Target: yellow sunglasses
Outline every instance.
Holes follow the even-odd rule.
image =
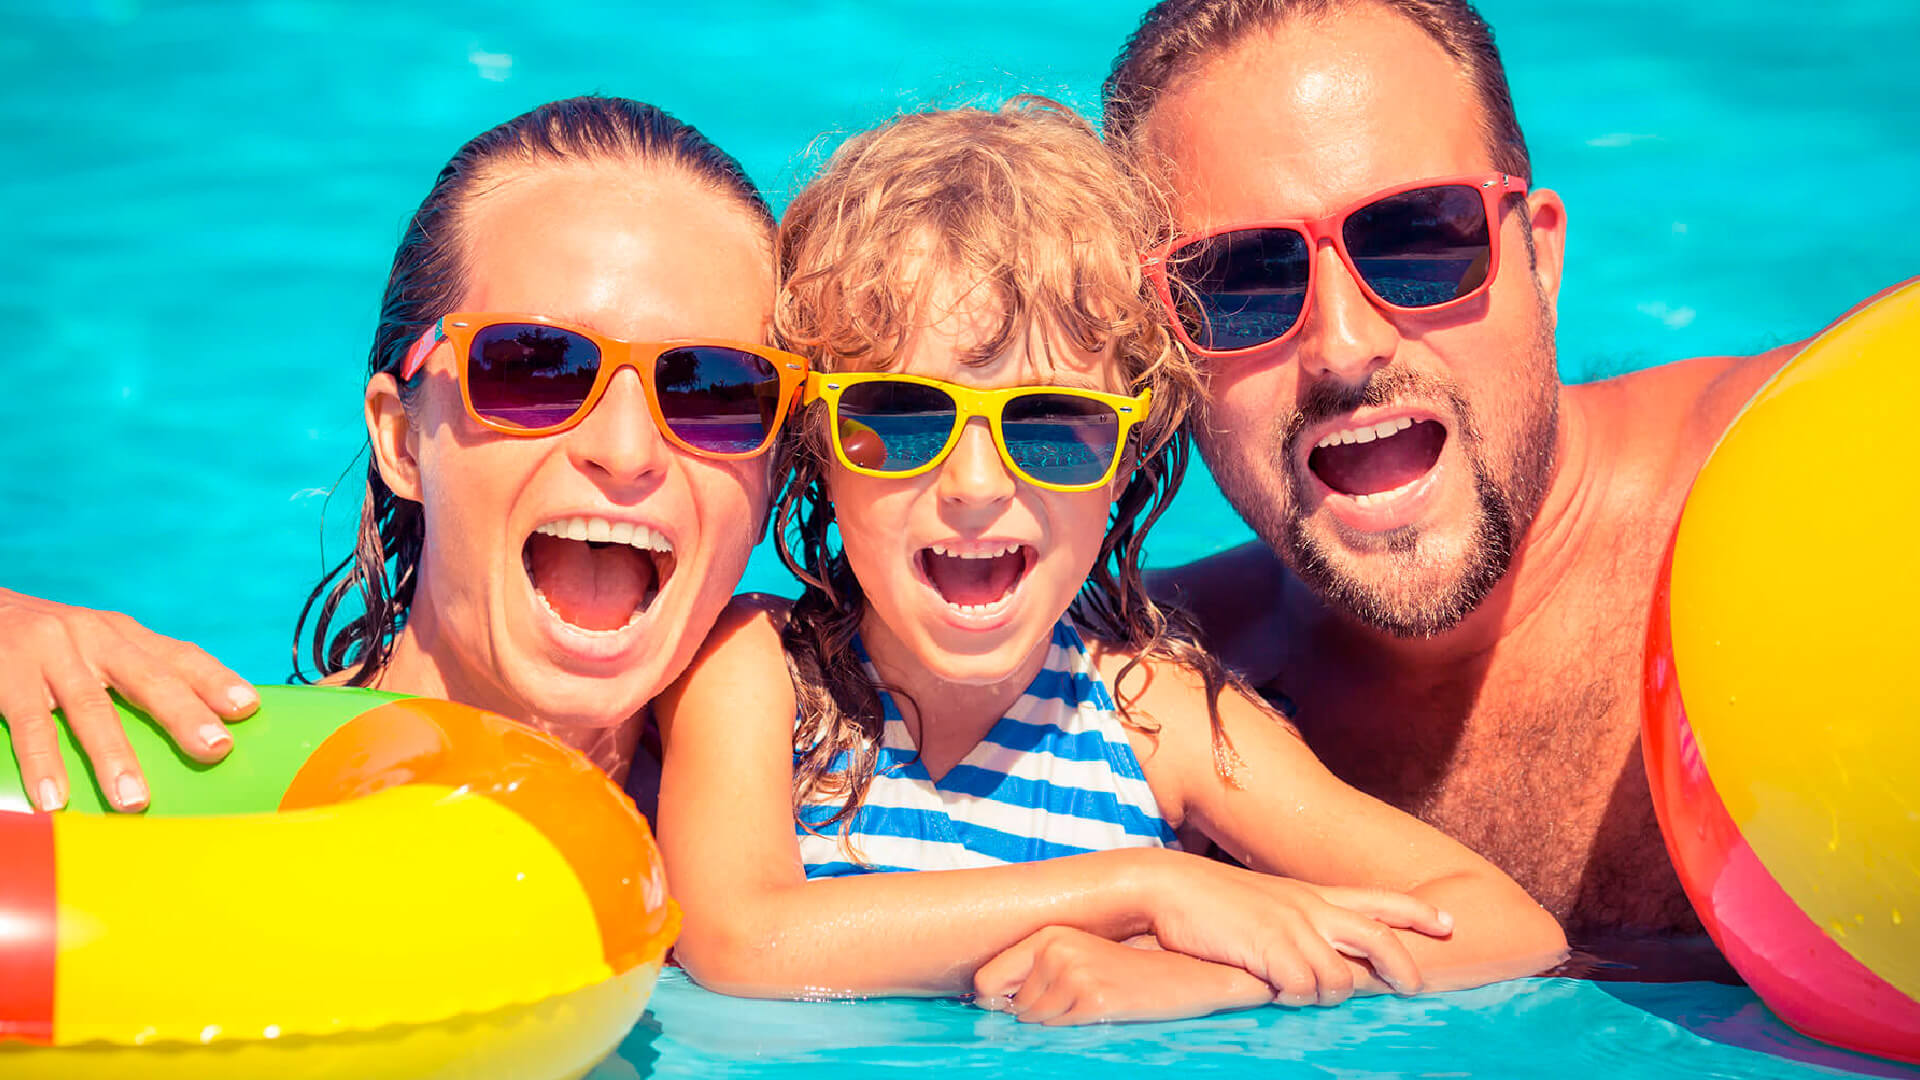
[[[804,402],[824,401],[828,407],[833,449],[838,460],[852,472],[875,477],[904,478],[923,474],[939,466],[956,444],[969,419],[985,417],[1001,459],[1012,473],[1041,488],[1068,493],[1091,490],[1112,482],[1132,427],[1148,416],[1152,394],[1145,388],[1133,397],[1072,387],[1043,385],[980,389],[918,376],[885,372],[835,374],[814,372],[806,378]]]

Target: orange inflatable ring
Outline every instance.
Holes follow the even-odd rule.
[[[65,1078],[512,1078],[580,1077],[610,1051],[640,1017],[679,922],[646,822],[601,771],[554,739],[494,714],[452,703],[339,688],[262,687],[260,712],[235,728],[229,760],[209,770],[173,755],[147,721],[129,713],[129,732],[148,774],[154,810],[144,815],[101,814],[98,793],[76,782],[75,811],[29,813],[5,738],[0,737],[0,1072],[10,1080]],[[88,775],[69,745],[69,776]]]

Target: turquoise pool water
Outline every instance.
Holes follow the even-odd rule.
[[[698,5],[580,4],[0,0],[0,146],[0,315],[12,388],[0,435],[0,585],[125,612],[205,647],[260,682],[285,678],[292,618],[324,561],[343,553],[358,506],[359,381],[376,302],[399,229],[445,157],[467,136],[543,100],[594,90],[655,100],[736,152],[779,203],[816,158],[820,134],[857,129],[899,108],[1034,88],[1091,107],[1107,64],[1144,3],[735,3],[708,15]],[[1573,222],[1559,336],[1564,374],[1582,381],[1694,354],[1753,351],[1811,334],[1863,295],[1920,271],[1920,115],[1909,57],[1920,47],[1920,17],[1908,0],[1533,3],[1489,0],[1537,164],[1535,180],[1565,195]],[[1252,1012],[1195,1023],[1060,1033],[1029,1030],[955,1004],[780,1005],[719,1000],[670,975],[650,1016],[599,1076],[749,1072],[861,1075],[876,1067],[937,1065],[1001,1074],[1102,1071],[1119,1065],[1270,1074],[1613,1074],[1623,1069],[1764,1076],[1871,1063],[1798,1040],[1735,986],[1557,981],[1407,1002],[1368,1002],[1327,1013]],[[1201,476],[1155,540],[1153,559],[1171,564],[1237,543],[1249,534]],[[783,571],[762,553],[746,584],[786,592]],[[341,496],[326,495],[352,462]]]

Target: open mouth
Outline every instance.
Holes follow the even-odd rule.
[[[671,575],[676,564],[672,545],[663,534],[645,525],[579,516],[548,522],[536,528],[523,545],[522,562],[536,595],[554,617],[580,630],[603,632],[618,631],[640,621]]]
[[[1307,457],[1308,468],[1333,491],[1350,496],[1361,506],[1410,491],[1437,464],[1447,439],[1447,428],[1437,421],[1405,418],[1338,430],[1321,439]]]
[[[923,577],[950,607],[963,614],[974,615],[989,614],[1010,598],[1034,564],[1038,552],[1025,544],[996,542],[963,544],[949,541],[920,549],[916,556]]]

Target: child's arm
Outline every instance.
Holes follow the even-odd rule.
[[[1246,866],[1327,887],[1342,886],[1390,890],[1426,900],[1452,917],[1451,934],[1398,932],[1432,990],[1456,989],[1537,973],[1565,958],[1566,938],[1554,918],[1491,863],[1441,832],[1357,790],[1332,775],[1288,726],[1230,688],[1218,700],[1224,728],[1241,760],[1236,787],[1216,771],[1203,687],[1198,676],[1173,663],[1142,663],[1116,691],[1161,726],[1143,765],[1157,790],[1172,790],[1186,818]],[[1349,959],[1357,994],[1389,990],[1365,964]],[[1157,935],[1168,948],[1183,951],[1195,927],[1166,921]],[[1126,658],[1107,654],[1098,661],[1111,681]]]
[[[808,882],[799,860],[791,803],[794,697],[778,635],[782,613],[765,601],[741,599],[723,616],[687,676],[656,703],[667,748],[658,826],[670,883],[686,914],[676,955],[692,976],[711,988],[742,995],[777,996],[814,992],[962,994],[980,965],[1048,925],[1072,926],[1109,939],[1159,932],[1172,921],[1187,926],[1182,949],[1258,971],[1254,958],[1291,956],[1298,904],[1319,902],[1304,886],[1176,852],[1135,849],[989,869],[882,874]],[[1430,928],[1438,917],[1429,904],[1403,897],[1370,894],[1353,899],[1354,938],[1376,967],[1408,990],[1419,989],[1419,974],[1402,944],[1369,916]]]
[[[1235,966],[1218,964],[1158,948],[1149,938],[1122,944],[1068,927],[1052,926],[1035,933],[988,962],[975,974],[976,1005],[1009,1013],[1024,1022],[1054,1026],[1098,1022],[1175,1020],[1273,1003],[1275,993],[1266,983]]]

